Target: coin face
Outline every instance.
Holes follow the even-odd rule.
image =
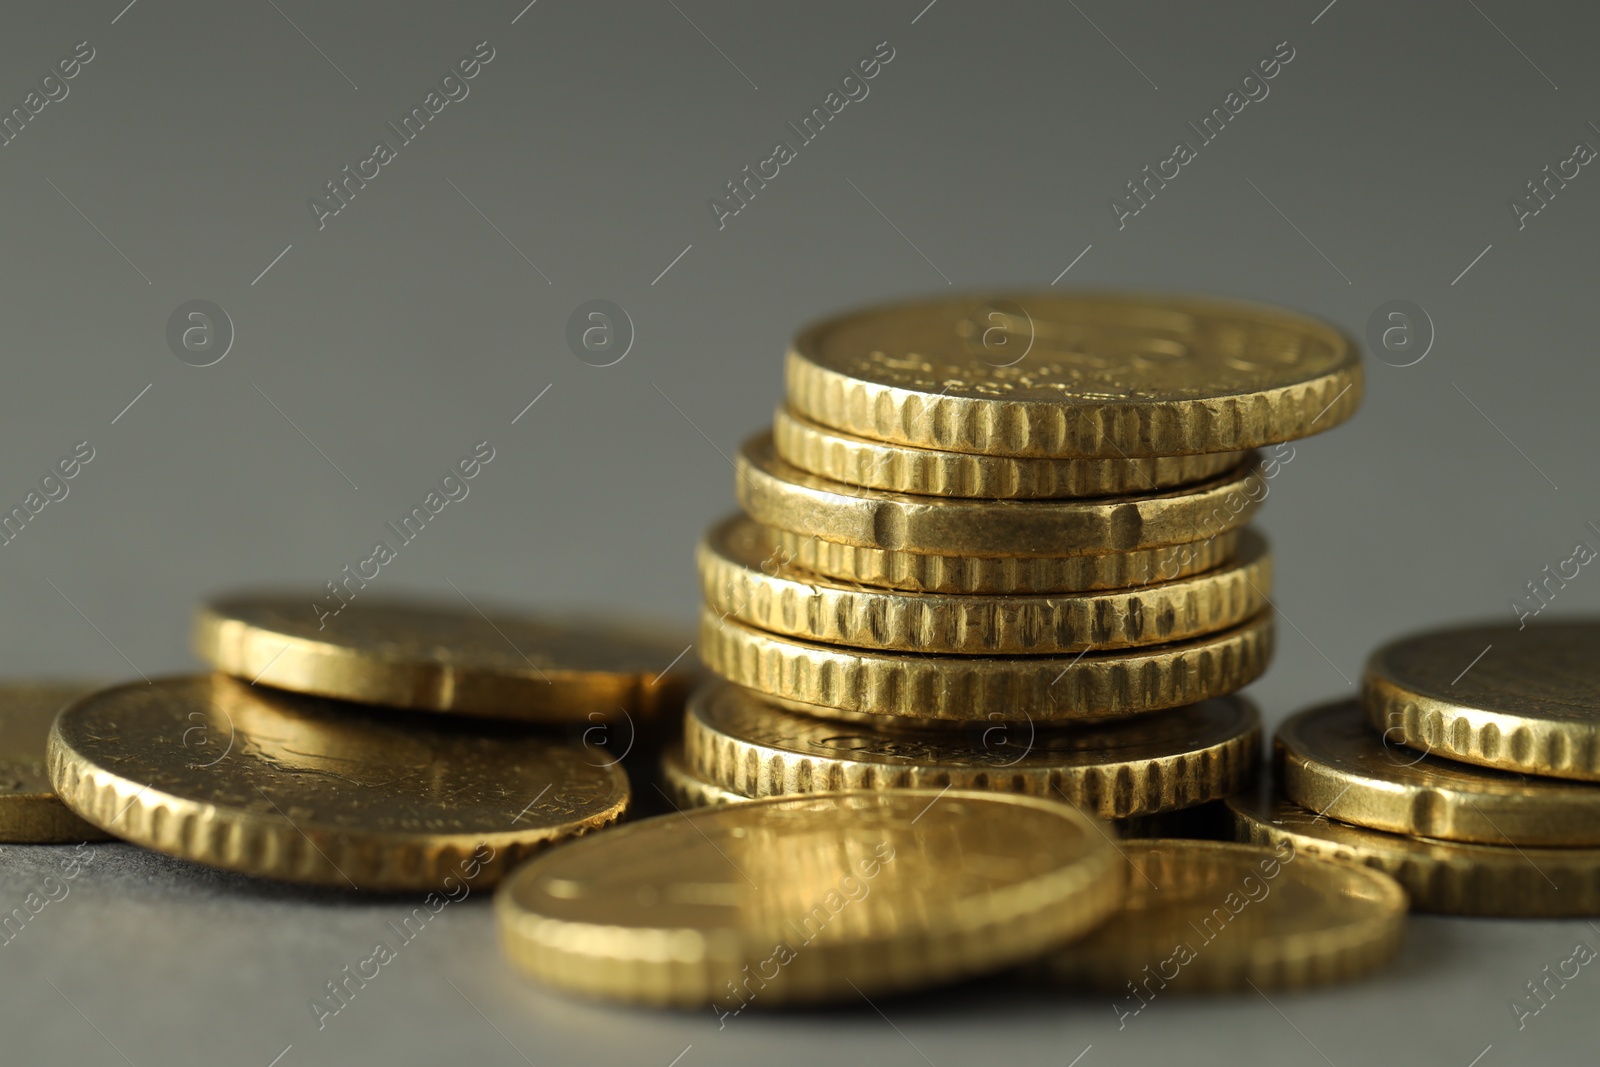
[[[1443,839],[1503,845],[1600,846],[1600,786],[1483,769],[1387,743],[1368,721],[1358,703],[1352,700],[1303,711],[1282,723],[1275,738],[1282,766],[1281,784],[1288,799],[1328,817],[1374,829]]]
[[[1124,908],[1095,933],[1044,960],[1045,973],[1066,983],[1127,994],[1117,1007],[1119,1019],[1139,1014],[1163,993],[1302,986],[1350,978],[1373,969],[1390,957],[1398,946],[1407,906],[1406,894],[1394,880],[1377,871],[1302,854],[1290,845],[1274,848],[1221,842],[1153,840],[1124,842],[1122,849],[1132,867]]]
[[[664,1005],[712,1005],[724,1016],[752,1007],[843,998],[924,986],[1004,966],[1079,934],[1102,920],[1120,901],[1125,867],[1104,830],[1064,803],[958,791],[916,790],[888,793],[843,793],[761,800],[651,819],[578,842],[520,868],[500,889],[496,902],[503,942],[515,963],[552,986],[593,996]]]
[[[691,697],[685,726],[688,767],[698,777],[749,797],[847,789],[954,788],[1017,792],[1065,800],[1107,819],[1177,810],[1223,797],[1245,787],[1255,766],[1260,736],[1259,715],[1249,702],[1231,696],[1119,722],[1055,730],[1028,723],[978,722],[962,728],[873,730],[819,719],[780,708],[737,686],[714,682]]]
[[[50,783],[46,762],[46,742],[57,712],[70,703],[94,691],[95,686],[73,683],[19,683],[0,684],[0,843],[63,843],[105,839],[106,834],[75,816],[60,801]]]
[[[1470,763],[1539,775],[1600,781],[1600,622],[1531,623],[1525,627],[1496,625],[1437,630],[1398,640],[1377,650],[1368,661],[1363,682],[1363,702],[1380,732],[1410,747]]]
[[[628,802],[624,772],[592,752],[519,729],[387,712],[256,687],[219,675],[170,678],[102,690],[68,707],[58,718],[49,741],[50,778],[66,804],[82,818],[112,834],[170,855],[254,875],[361,890],[439,889],[449,876],[489,885],[515,862],[543,844],[615,822]]]
[[[272,594],[244,594],[216,599],[200,608],[196,630],[196,649],[220,671],[301,693],[388,706],[558,723],[655,716],[680,707],[691,679],[684,654],[691,639],[668,633],[641,633],[622,624],[593,621],[553,621],[500,613],[484,614],[465,602],[458,606],[361,595],[334,614],[314,598]]]
[[[1404,886],[1415,910],[1445,914],[1515,917],[1586,917],[1600,913],[1600,849],[1515,847],[1453,842],[1384,832],[1335,821],[1287,801],[1251,791],[1225,801],[1235,821],[1235,835],[1241,840],[1272,847],[1292,846],[1298,853],[1365,865],[1390,874]]]
[[[923,447],[1018,456],[1142,456],[1224,451],[1284,440],[1329,428],[1349,415],[1360,398],[1359,353],[1342,334],[1322,323],[1278,309],[1176,296],[1021,294],[946,298],[870,308],[820,323],[800,333],[791,350],[787,369],[790,405],[805,418],[868,438]]]

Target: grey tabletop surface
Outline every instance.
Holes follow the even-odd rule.
[[[1350,425],[1296,445],[1258,520],[1276,551],[1280,651],[1253,693],[1271,723],[1310,703],[1349,694],[1372,647],[1407,630],[1469,618],[1515,622],[1529,585],[1600,536],[1595,340],[1600,92],[1593,10],[1574,4],[1445,3],[975,4],[965,0],[759,5],[713,0],[427,4],[98,0],[86,4],[10,3],[0,14],[0,307],[0,505],[42,501],[0,552],[0,671],[15,677],[137,678],[199,667],[187,645],[193,603],[210,591],[266,583],[317,589],[345,572],[464,455],[486,440],[496,458],[374,581],[379,588],[520,605],[612,611],[688,624],[695,611],[694,539],[732,504],[731,453],[780,400],[783,345],[798,325],[844,306],[914,294],[996,286],[1186,289],[1280,303],[1322,316],[1371,344],[1366,401]],[[413,902],[308,892],[208,871],[119,844],[102,844],[60,895],[0,947],[0,1060],[8,1064],[306,1065],[343,1063],[622,1064],[1147,1064],[1569,1062],[1592,1046],[1600,980],[1585,969],[1539,1003],[1525,986],[1600,937],[1590,922],[1414,918],[1396,964],[1368,981],[1301,993],[1159,1000],[1120,1026],[1110,998],[1057,995],[1000,980],[818,1013],[666,1014],[560,1000],[513,976],[498,951],[484,893],[451,905],[333,1017],[309,1007]],[[73,849],[0,848],[0,911],[20,905]],[[1586,571],[1555,589],[1544,618],[1596,610],[1600,578]],[[742,203],[727,186],[772,159],[782,139],[794,153]],[[616,341],[589,349],[570,340],[601,299]],[[74,451],[91,456],[68,482],[44,479]],[[809,141],[791,127],[822,106],[830,117]],[[875,56],[874,78],[844,81]]]

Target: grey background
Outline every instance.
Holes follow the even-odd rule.
[[[58,458],[86,439],[97,457],[0,555],[0,667],[10,674],[120,677],[194,668],[186,640],[192,603],[210,590],[262,582],[318,586],[358,559],[475,441],[491,440],[497,459],[381,577],[380,585],[523,604],[610,610],[687,622],[695,611],[691,548],[700,528],[732,506],[730,451],[771,416],[785,340],[803,321],[853,303],[954,287],[1046,286],[1075,260],[1060,285],[1194,289],[1302,307],[1362,336],[1371,311],[1397,297],[1425,307],[1438,333],[1427,359],[1404,370],[1371,361],[1365,407],[1349,426],[1299,445],[1259,520],[1277,551],[1281,646],[1274,669],[1251,690],[1271,718],[1347,691],[1369,649],[1402,630],[1467,617],[1515,621],[1508,602],[1598,522],[1592,347],[1599,175],[1589,166],[1520,231],[1506,203],[1581,139],[1600,146],[1594,15],[1577,5],[1296,3],[1209,5],[894,3],[767,6],[698,0],[618,4],[340,5],[111,2],[9,4],[0,20],[0,105],[9,110],[80,39],[97,56],[0,156],[0,287],[6,354],[0,376],[0,502],[18,502]],[[307,894],[207,872],[121,846],[104,846],[71,891],[0,951],[0,1025],[7,1063],[303,1065],[340,1062],[629,1063],[979,1062],[1082,1064],[1328,1062],[1501,1063],[1557,1058],[1591,1039],[1600,981],[1586,971],[1519,1032],[1508,1004],[1541,969],[1600,937],[1587,923],[1413,920],[1401,961],[1371,981],[1302,994],[1158,1002],[1120,1033],[1106,998],[1064,998],[992,984],[821,1015],[666,1015],[561,1002],[507,972],[481,899],[456,904],[321,1033],[305,1003],[411,903]],[[854,103],[720,233],[705,203],[884,39],[897,55]],[[483,39],[495,60],[321,232],[305,203]],[[1119,231],[1106,203],[1286,39],[1296,58],[1148,207]],[[577,360],[564,342],[568,314],[596,297],[627,308],[638,337],[626,360],[603,370]],[[195,369],[166,348],[168,314],[197,297],[226,308],[238,337],[225,360]],[[0,904],[12,908],[58,863],[58,850],[6,847],[0,865]],[[1586,571],[1559,594],[1550,615],[1600,606],[1600,577]]]

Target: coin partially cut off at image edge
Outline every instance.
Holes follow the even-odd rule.
[[[1278,779],[1287,798],[1301,806],[1346,823],[1396,833],[1483,844],[1533,846],[1600,846],[1600,784],[1533,777],[1454,762],[1385,742],[1354,699],[1302,711],[1280,724],[1275,740]]]
[[[842,544],[773,527],[763,527],[775,548],[775,559],[836,580],[927,593],[1002,594],[1072,593],[1140,587],[1203,573],[1234,559],[1242,530],[1230,530],[1205,539],[1159,548],[1062,557],[996,557],[936,555],[905,551],[889,551]]]
[[[820,539],[880,550],[953,555],[1051,557],[1141,550],[1194,542],[1244,526],[1270,492],[1260,457],[1252,453],[1242,465],[1202,483],[1145,494],[1060,500],[991,500],[942,498],[885,492],[821,478],[787,464],[777,455],[769,432],[748,439],[736,455],[736,495],[742,509],[758,522]]]
[[[1369,657],[1362,682],[1362,701],[1375,727],[1391,740],[1431,754],[1483,766],[1544,776],[1600,782],[1600,621],[1590,620],[1460,627],[1423,632],[1385,644]]]
[[[105,840],[109,835],[79,818],[61,802],[50,782],[46,761],[47,740],[57,713],[69,703],[95,691],[99,687],[79,682],[0,682],[0,843],[67,843]]]
[[[1038,969],[1049,978],[1073,986],[1127,994],[1117,1007],[1119,1017],[1139,1012],[1162,994],[1300,987],[1352,978],[1377,968],[1397,950],[1407,909],[1406,893],[1396,881],[1379,871],[1305,855],[1288,846],[1277,849],[1239,843],[1184,840],[1124,841],[1121,851],[1131,866],[1124,908],[1088,937],[1044,957]]]
[[[1108,820],[1184,809],[1236,793],[1251,782],[1260,747],[1260,717],[1254,706],[1241,697],[1228,696],[1118,722],[1038,729],[1031,724],[975,723],[963,730],[859,729],[782,709],[735,685],[715,681],[693,694],[685,720],[685,767],[699,779],[747,797],[863,789],[952,788],[1026,794],[1065,801]]]
[[[503,946],[517,967],[561,990],[593,997],[664,1006],[713,1006],[722,1017],[751,1007],[845,999],[924,987],[1014,964],[1092,929],[1121,903],[1126,867],[1104,827],[1067,805],[1026,797],[958,791],[912,790],[765,799],[654,818],[576,842],[519,868],[499,889],[495,904]]]
[[[1237,691],[1264,672],[1272,654],[1275,619],[1270,609],[1229,630],[1184,642],[1102,653],[1050,656],[905,655],[816,644],[765,632],[702,610],[699,652],[713,674],[814,715],[843,717],[872,716],[910,720],[1061,723],[1126,717],[1197,702]]]
[[[1332,428],[1351,416],[1360,404],[1363,376],[1358,347],[1336,329],[1321,321],[1271,306],[1169,294],[1018,292],[947,296],[866,307],[818,321],[798,334],[786,356],[785,377],[789,407],[813,421],[868,439],[950,451],[1020,456],[1125,458],[1228,451],[1295,439]]]
[[[972,595],[921,593],[867,587],[811,574],[786,562],[758,523],[738,515],[711,528],[698,546],[697,563],[705,606],[764,630],[815,642],[869,649],[981,655],[1057,654],[1162,644],[1201,636],[1235,626],[1266,608],[1272,583],[1272,558],[1264,538],[1252,529],[1241,530],[1237,559],[1205,574],[1128,589],[1075,594]]]
[[[252,686],[220,674],[171,677],[98,691],[68,706],[57,719],[48,743],[49,777],[64,803],[86,821],[118,837],[176,857],[247,874],[321,886],[366,890],[449,890],[454,881],[491,885],[517,862],[543,845],[615,822],[630,799],[626,776],[614,763],[604,764],[594,749],[571,745],[511,724],[460,721],[370,708]]]
[[[644,632],[623,623],[591,619],[547,620],[502,613],[483,614],[467,603],[457,607],[428,601],[361,596],[330,615],[314,596],[244,593],[212,599],[197,612],[195,650],[218,671],[295,692],[383,706],[560,724],[629,718],[645,720],[678,712],[696,673],[690,635],[663,631]]]
[[[1022,458],[917,448],[862,438],[823,426],[781,406],[774,415],[773,442],[780,457],[790,465],[826,479],[889,492],[960,498],[1007,499],[1055,499],[1152,492],[1209,480],[1245,462],[1248,453],[1241,451],[1155,457],[1072,459]]]
[[[1582,917],[1600,915],[1600,848],[1523,848],[1453,842],[1388,833],[1331,820],[1264,791],[1248,791],[1225,801],[1234,818],[1236,838],[1274,848],[1285,842],[1304,854],[1368,866],[1391,875],[1405,887],[1415,911],[1444,914],[1516,918]]]

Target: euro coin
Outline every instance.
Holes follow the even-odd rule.
[[[555,988],[586,996],[662,1006],[712,1006],[723,1023],[746,1010],[796,1003],[858,999],[928,986],[1011,965],[1092,929],[1122,901],[1125,865],[1103,827],[1067,805],[1026,797],[947,790],[910,790],[772,798],[663,816],[584,839],[522,866],[500,888],[495,902],[502,943],[516,966]]]
[[[1182,297],[1044,292],[949,297],[868,308],[815,324],[796,337],[785,364],[790,409],[810,420],[859,437],[915,447],[1018,457],[1120,458],[1234,451],[1298,438],[1331,428],[1354,413],[1363,390],[1358,349],[1338,331],[1321,322],[1271,307]]]
[[[1242,532],[1240,551],[1233,563],[1196,576],[1134,589],[1076,594],[970,595],[920,593],[870,588],[813,575],[784,562],[759,524],[737,516],[713,527],[699,547],[697,557],[704,601],[710,610],[771,632],[816,642],[862,648],[960,654],[1054,654],[1168,643],[1229,629],[1265,609],[1271,585],[1271,556],[1262,537],[1249,529]]]
[[[1067,801],[1106,820],[1174,811],[1228,796],[1249,785],[1260,749],[1260,716],[1250,703],[1234,695],[1114,723],[1050,729],[1027,723],[976,723],[964,729],[858,729],[788,711],[732,685],[715,682],[692,695],[685,721],[685,757],[690,774],[747,797],[862,789],[950,788],[1022,793]]]
[[[708,781],[696,774],[686,765],[682,745],[674,745],[662,751],[660,758],[660,776],[670,801],[679,809],[692,809],[745,801],[751,798]]]
[[[776,565],[793,564],[803,570],[840,581],[929,593],[997,595],[1067,593],[1140,587],[1204,573],[1235,558],[1242,531],[1235,529],[1201,540],[1161,548],[1060,557],[988,557],[938,555],[906,551],[887,551],[837,543],[768,526],[765,535],[772,540]]]
[[[779,456],[790,465],[823,478],[887,492],[944,497],[1003,499],[1042,499],[1103,496],[1151,492],[1209,480],[1243,464],[1249,455],[1242,451],[1154,457],[1068,460],[1012,457],[922,449],[860,438],[826,427],[780,407],[773,421],[773,442]]]
[[[260,688],[220,675],[171,677],[102,690],[67,707],[56,720],[48,743],[49,778],[63,802],[80,817],[110,834],[179,858],[238,872],[313,885],[365,890],[449,890],[458,883],[489,884],[541,846],[618,820],[628,802],[627,778],[616,764],[601,765],[590,751],[510,726],[475,724],[340,703]]]
[[[1283,792],[1294,803],[1340,821],[1379,830],[1457,841],[1520,846],[1600,846],[1600,786],[1473,767],[1388,743],[1368,722],[1355,700],[1303,711],[1282,723],[1275,740]]]
[[[691,684],[687,636],[641,632],[611,621],[547,620],[501,613],[484,614],[468,602],[456,607],[420,601],[360,596],[333,611],[326,601],[272,594],[241,594],[217,599],[201,606],[194,640],[200,656],[225,673],[295,692],[383,706],[560,724],[626,718],[644,720],[679,710]]]
[[[1600,621],[1478,626],[1425,632],[1393,642],[1372,653],[1363,676],[1362,700],[1376,728],[1392,741],[1439,756],[1492,768],[1560,778],[1600,781],[1600,626]]]
[[[1414,910],[1444,914],[1534,918],[1600,916],[1600,848],[1527,848],[1452,842],[1395,834],[1337,822],[1285,800],[1245,793],[1225,801],[1235,820],[1235,835],[1241,840],[1271,847],[1287,845],[1304,854],[1365,865],[1389,873],[1406,888]]]
[[[1123,717],[1200,701],[1236,691],[1262,674],[1271,656],[1274,616],[1266,611],[1227,631],[1184,642],[1110,652],[1047,656],[970,656],[890,654],[810,643],[761,631],[703,610],[699,650],[708,669],[726,680],[767,695],[806,705],[814,711],[915,719],[1034,722],[1042,724]]]
[[[816,477],[779,460],[768,434],[747,441],[736,458],[736,491],[741,508],[755,521],[806,536],[880,550],[949,555],[1048,557],[1134,551],[1195,542],[1240,528],[1249,521],[1270,489],[1256,458],[1208,482],[1152,494],[1072,500],[992,501],[919,497],[863,488]]]
[[[57,712],[73,701],[94,691],[96,687],[82,684],[13,682],[0,685],[0,843],[66,843],[103,840],[108,835],[74,815],[60,800],[51,786],[46,765],[46,743]]]
[[[1275,848],[1227,842],[1160,839],[1124,842],[1122,852],[1132,866],[1124,909],[1085,939],[1045,957],[1044,971],[1059,982],[1120,994],[1113,1006],[1123,1027],[1166,994],[1299,987],[1349,979],[1377,968],[1393,955],[1400,942],[1407,906],[1406,894],[1392,878],[1373,869],[1316,858],[1285,842]]]

